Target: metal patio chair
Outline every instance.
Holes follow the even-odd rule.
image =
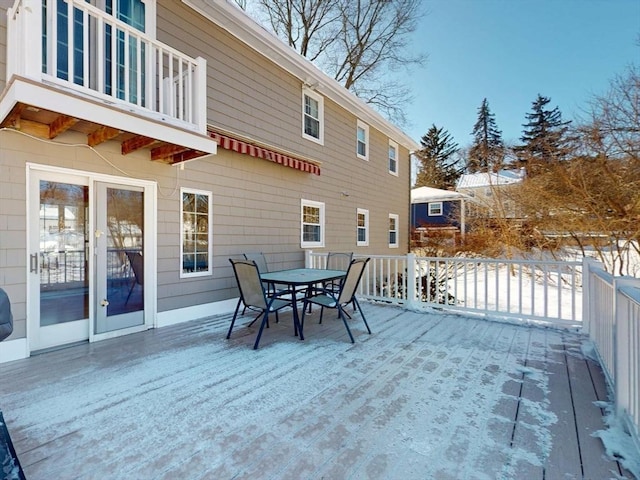
[[[262,281],[260,277],[259,268],[253,260],[239,260],[229,259],[232,265],[240,295],[228,333],[226,338],[229,339],[237,317],[241,303],[245,305],[245,307],[259,311],[259,315],[248,325],[252,325],[262,314],[262,319],[258,333],[253,348],[257,350],[265,324],[268,328],[268,319],[270,313],[275,313],[277,323],[278,319],[278,311],[283,308],[292,305],[291,300],[281,298],[279,293],[269,295],[265,289]]]
[[[131,296],[136,285],[139,285],[144,288],[144,260],[142,255],[140,251],[128,250],[125,252],[134,275],[134,280],[131,286],[126,299],[125,304],[126,305],[130,299]]]
[[[323,313],[325,308],[337,309],[339,318],[343,321],[352,343],[354,343],[354,339],[346,319],[347,315],[343,308],[351,302],[356,306],[363,320],[369,334],[372,334],[369,326],[355,294],[363,274],[365,267],[371,258],[358,258],[351,261],[348,268],[347,273],[341,284],[338,292],[329,289],[321,288],[315,288],[308,297],[304,297],[304,306],[301,324],[304,328],[304,320],[308,304],[316,304],[321,307],[320,318],[321,324]]]

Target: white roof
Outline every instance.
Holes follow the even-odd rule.
[[[445,190],[425,186],[412,189],[411,192],[411,203],[422,203],[438,201],[462,200],[468,197],[461,193],[455,191]]]
[[[506,185],[521,183],[524,177],[524,172],[517,170],[503,170],[496,173],[494,172],[483,172],[471,174],[463,174],[458,180],[456,189],[473,188]]]

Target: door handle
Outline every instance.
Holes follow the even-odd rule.
[[[35,253],[37,254],[30,254],[30,273],[38,273],[38,264],[39,254]]]
[[[109,301],[105,299],[103,299],[100,303],[101,306],[105,307],[109,305]]]

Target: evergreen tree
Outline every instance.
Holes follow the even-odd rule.
[[[482,103],[478,110],[478,118],[473,128],[472,135],[474,136],[474,140],[469,152],[467,163],[467,170],[471,173],[493,171],[498,171],[502,166],[504,158],[504,145],[501,137],[502,133],[497,127],[494,115],[490,110],[487,99],[484,98]]]
[[[443,189],[447,189],[454,188],[462,170],[458,165],[458,159],[453,157],[459,150],[458,145],[447,131],[432,125],[426,134],[421,138],[422,149],[415,154],[420,162],[416,180],[415,187],[426,186]]]
[[[529,176],[544,172],[549,165],[555,164],[566,158],[569,151],[567,134],[570,121],[563,122],[560,110],[556,107],[550,110],[547,106],[550,102],[550,98],[539,95],[532,104],[532,112],[526,115],[528,122],[524,125],[523,135],[520,139],[524,144],[516,147],[515,151],[520,165],[525,167]]]

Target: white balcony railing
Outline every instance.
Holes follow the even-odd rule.
[[[83,94],[115,106],[201,133],[206,133],[206,60],[200,57],[194,59],[158,41],[141,31],[82,0],[16,0],[14,6],[8,9],[7,81],[15,74]]]

